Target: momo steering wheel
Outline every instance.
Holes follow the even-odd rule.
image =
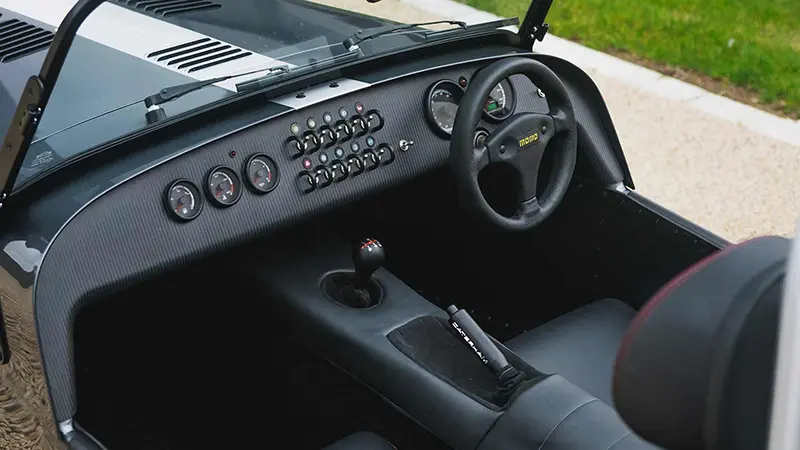
[[[466,208],[488,220],[493,224],[507,230],[525,230],[535,227],[551,215],[565,195],[576,165],[577,153],[577,134],[573,108],[565,86],[553,71],[543,64],[530,58],[512,57],[494,63],[481,70],[472,80],[459,105],[453,128],[450,149],[450,165]],[[550,113],[522,113],[512,115],[485,138],[483,145],[476,147],[474,141],[475,132],[487,98],[494,87],[510,75],[523,74],[547,94]],[[490,164],[506,164],[511,166],[519,177],[518,190],[518,204],[512,216],[501,215],[485,199],[478,182],[479,172]],[[540,165],[546,151],[553,153],[553,166],[541,195],[536,197]]]

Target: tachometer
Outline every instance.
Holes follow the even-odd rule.
[[[174,219],[181,221],[189,221],[197,217],[202,210],[203,202],[199,189],[195,184],[185,179],[181,179],[173,182],[167,189],[165,196],[165,206],[170,216]]]
[[[258,194],[264,194],[270,192],[277,186],[278,178],[278,170],[273,160],[264,154],[255,154],[248,158],[245,163],[244,170],[245,179],[249,188],[254,192]]]
[[[205,185],[206,194],[216,206],[227,207],[233,205],[238,201],[241,195],[241,184],[238,175],[231,169],[227,167],[221,166],[213,169],[208,174]]]
[[[452,132],[455,119],[458,109],[459,104],[463,95],[463,90],[459,85],[452,81],[448,80],[442,80],[429,87],[426,103],[426,116],[436,132],[445,138],[449,138]]]
[[[484,118],[491,121],[500,121],[509,117],[514,111],[516,103],[516,97],[512,86],[507,78],[493,88],[486,100],[484,108]]]

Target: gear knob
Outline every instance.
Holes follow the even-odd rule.
[[[363,240],[353,249],[352,256],[355,272],[354,287],[360,289],[366,287],[374,272],[384,264],[385,260],[385,252],[383,247],[378,240],[369,238]]]

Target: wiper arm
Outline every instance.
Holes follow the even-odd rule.
[[[284,64],[282,65],[259,69],[241,73],[232,74],[215,78],[182,84],[163,88],[158,92],[149,96],[144,99],[145,106],[149,109],[152,107],[175,100],[189,93],[196,91],[213,84],[231,79],[262,72],[266,72],[270,74],[278,72],[289,72],[288,65]]]
[[[351,51],[358,48],[358,44],[364,41],[406,30],[428,25],[445,24],[457,25],[462,29],[468,29],[467,22],[450,20],[439,20],[429,22],[409,24],[405,24],[394,26],[380,28],[371,32],[366,32],[369,30],[359,30],[342,43],[347,50]],[[432,31],[430,30],[419,30],[422,31]]]
[[[144,103],[147,109],[145,116],[148,125],[158,122],[167,118],[166,113],[159,105],[170,102],[190,93],[204,88],[213,84],[231,79],[262,72],[266,72],[270,74],[278,72],[288,72],[288,65],[284,64],[275,66],[222,76],[210,79],[187,83],[163,88],[156,93],[146,97]]]

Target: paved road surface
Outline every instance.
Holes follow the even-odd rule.
[[[632,171],[637,191],[722,236],[735,241],[762,234],[793,235],[795,222],[800,216],[800,147],[774,139],[733,122],[689,107],[686,102],[694,99],[674,99],[667,93],[660,95],[640,88],[636,85],[589,68],[587,70],[599,87],[607,102]],[[374,5],[363,0],[322,0],[318,2],[403,22],[436,20],[451,15],[446,12],[432,13],[423,0],[384,0]],[[547,37],[540,47],[549,53]],[[582,61],[572,61],[580,66]]]

